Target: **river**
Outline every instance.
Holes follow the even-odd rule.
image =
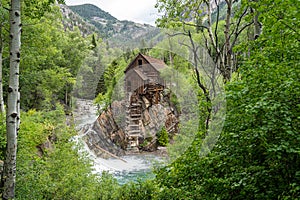
[[[166,158],[158,155],[149,153],[136,154],[126,155],[119,158],[121,159],[112,158],[106,159],[97,157],[88,147],[86,143],[81,139],[84,134],[79,134],[73,138],[74,140],[80,148],[79,149],[81,155],[88,156],[92,162],[93,166],[93,172],[100,175],[105,171],[106,171],[114,176],[120,184],[124,184],[130,181],[137,181],[138,179],[143,180],[155,177],[152,171],[153,167],[160,165],[162,165],[166,162]],[[92,101],[90,100],[76,99],[76,108],[73,113],[75,121],[76,127],[79,130],[85,126],[85,128],[92,124],[97,118],[97,110],[96,106],[94,106]]]

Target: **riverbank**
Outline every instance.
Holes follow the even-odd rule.
[[[154,155],[166,158],[168,158],[167,147],[158,147],[157,150],[151,152],[149,151],[145,151],[135,152],[125,151],[125,155]]]

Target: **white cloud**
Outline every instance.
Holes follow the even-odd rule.
[[[103,10],[110,13],[113,16],[120,20],[128,20],[137,22],[142,23],[149,23],[153,25],[154,25],[154,22],[157,17],[157,12],[154,6],[156,2],[156,0],[66,0],[66,4],[69,5],[78,5],[88,3],[93,4],[97,6]]]

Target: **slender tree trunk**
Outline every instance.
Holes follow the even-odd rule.
[[[191,44],[192,48],[191,48],[193,55],[194,64],[194,68],[196,75],[197,83],[200,88],[205,96],[207,105],[206,106],[207,111],[207,115],[205,124],[206,134],[208,133],[210,118],[211,120],[211,113],[212,109],[211,100],[208,89],[201,80],[200,76],[198,60],[197,55],[198,52],[190,31],[189,30],[188,34]]]
[[[223,48],[220,49],[219,39],[217,33],[219,26],[219,1],[215,1],[217,8],[217,18],[215,30],[215,34],[213,34],[212,25],[212,10],[211,6],[210,1],[205,1],[205,3],[207,7],[207,21],[208,25],[207,29],[209,37],[211,41],[211,44],[214,50],[214,53],[210,53],[210,55],[212,58],[217,68],[218,69],[219,69],[221,74],[222,74],[224,80],[227,81],[226,64]]]
[[[1,15],[1,19],[0,19],[2,22],[0,24],[0,115],[1,113],[3,114],[5,113],[5,109],[3,93],[3,53],[4,45],[3,32],[3,28],[6,20],[5,15],[3,12]],[[0,7],[2,7],[3,6],[1,0],[0,3]]]
[[[258,38],[260,36],[261,32],[261,24],[259,22],[259,12],[253,8],[251,8],[251,12],[253,13],[254,11],[253,23],[254,21],[254,34],[253,38],[254,40]],[[258,3],[258,0],[254,0],[254,2]]]
[[[224,32],[225,38],[225,49],[224,54],[225,62],[225,81],[229,81],[231,77],[232,69],[232,56],[230,38],[230,32],[231,22],[232,4],[232,0],[226,0],[227,6],[227,11],[225,23],[225,28]]]
[[[0,24],[0,113],[5,113],[4,101],[3,94],[3,74],[2,76],[3,70],[3,48],[2,31],[2,24]]]
[[[256,39],[260,36],[261,32],[261,26],[258,19],[259,14],[256,14],[254,17],[254,21],[253,19],[254,23],[254,39]]]
[[[213,35],[212,26],[212,13],[210,3],[209,1],[204,2],[206,3],[207,9],[207,15],[208,31],[209,37],[211,41],[211,43],[213,47],[214,48],[216,53],[220,53],[218,52],[220,51],[216,43],[215,39]]]
[[[17,141],[17,136],[20,116],[19,109],[19,105],[20,101],[19,96],[19,70],[20,58],[21,36],[21,0],[11,0],[10,21],[10,64],[9,85],[8,90],[7,113],[7,146],[4,165],[3,173],[2,178],[3,188],[2,199],[13,199],[15,196],[16,163]]]
[[[68,103],[68,86],[66,83],[66,85],[65,88],[66,86],[65,91],[65,102],[66,106],[70,105]]]

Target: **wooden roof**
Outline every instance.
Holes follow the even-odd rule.
[[[141,78],[143,80],[147,80],[148,78],[138,69],[133,69]]]
[[[124,72],[126,73],[130,68],[139,56],[139,55],[145,59],[148,63],[149,64],[152,66],[158,71],[164,68],[165,66],[166,68],[166,65],[163,60],[157,59],[143,54],[139,53],[132,61],[127,67]]]

